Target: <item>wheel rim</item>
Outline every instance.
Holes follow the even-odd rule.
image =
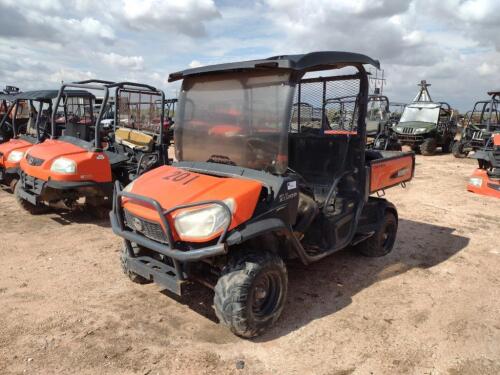
[[[252,310],[254,316],[261,319],[273,314],[278,305],[282,291],[281,278],[277,272],[264,272],[257,276],[254,282],[254,286],[252,290],[251,300]]]

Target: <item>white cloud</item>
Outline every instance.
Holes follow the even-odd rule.
[[[213,0],[123,0],[123,16],[128,22],[129,26],[141,30],[149,30],[153,29],[167,31],[172,31],[196,37],[205,35],[206,31],[205,26],[205,22],[212,20],[220,16],[216,6]]]
[[[194,60],[190,62],[189,65],[190,68],[195,68],[203,66],[203,65],[200,61],[196,60]]]
[[[144,58],[141,56],[123,56],[112,52],[110,53],[100,53],[99,55],[103,62],[110,65],[113,68],[123,67],[132,70],[140,70],[144,69]]]

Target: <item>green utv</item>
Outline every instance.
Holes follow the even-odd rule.
[[[455,111],[451,108],[449,104],[442,102],[433,102],[427,88],[431,85],[421,80],[419,92],[412,103],[406,106],[398,124],[393,126],[393,141],[403,145],[411,146],[412,150],[423,155],[433,155],[440,146],[443,153],[451,153],[457,129],[457,116]]]

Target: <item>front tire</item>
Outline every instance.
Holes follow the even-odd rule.
[[[437,146],[437,141],[433,138],[428,138],[424,140],[424,141],[420,146],[420,150],[422,155],[427,156],[431,156],[435,154]]]
[[[18,182],[18,179],[16,178],[12,178],[9,183],[9,187],[12,193],[15,193],[16,186]]]
[[[215,293],[214,302],[215,312],[221,323],[229,328],[234,334],[246,338],[258,336],[274,325],[281,314],[286,300],[288,279],[286,267],[283,261],[278,255],[266,251],[260,252],[252,252],[238,251],[233,255],[225,268],[214,289]]]
[[[393,249],[397,234],[398,222],[395,214],[389,211],[386,211],[383,224],[380,227],[375,234],[355,246],[355,249],[361,254],[368,257],[380,257],[389,254]]]
[[[126,260],[128,254],[127,247],[125,243],[123,243],[121,252],[120,257],[120,261],[122,270],[127,277],[133,282],[137,284],[147,284],[153,282],[135,273],[129,269]],[[135,255],[138,255],[141,250],[141,248],[133,244],[131,244],[133,250]]]
[[[33,215],[38,215],[46,213],[50,210],[49,206],[46,205],[42,203],[38,203],[34,205],[29,202],[25,200],[21,197],[19,192],[22,188],[20,184],[18,182],[15,186],[15,188],[14,192],[15,198],[19,206],[24,210]]]
[[[447,154],[451,152],[452,152],[453,148],[455,144],[455,143],[454,139],[449,140],[445,141],[445,142],[442,146],[442,153],[446,153]]]
[[[464,150],[464,143],[461,141],[457,141],[459,142],[455,142],[452,148],[452,152],[455,158],[464,158],[468,155],[467,154]]]

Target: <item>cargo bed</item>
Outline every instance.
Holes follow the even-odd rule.
[[[409,181],[413,178],[415,166],[415,154],[412,152],[390,151],[385,151],[367,150],[365,155],[369,173],[369,190],[370,194],[376,193],[378,191],[386,189]]]

